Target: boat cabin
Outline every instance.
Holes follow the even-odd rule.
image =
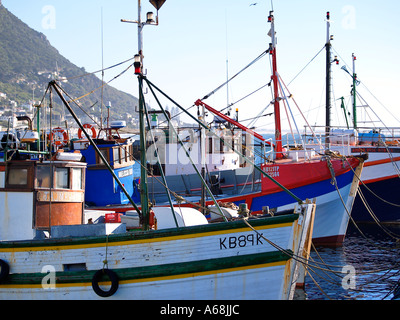
[[[84,161],[87,163],[85,199],[86,204],[90,206],[104,206],[112,204],[126,204],[130,202],[123,191],[110,173],[107,167],[88,140],[77,140],[73,142],[73,149],[82,153]],[[100,151],[130,195],[139,201],[139,194],[134,181],[134,172],[133,167],[135,163],[133,156],[133,139],[127,139],[110,140],[102,139],[93,139]]]
[[[84,209],[84,196],[86,163],[74,161],[65,161],[57,160],[51,161],[13,160],[6,162],[0,162],[0,201],[1,205],[0,210],[0,241],[9,240],[20,240],[33,239],[37,237],[42,237],[50,230],[52,226],[82,224]]]

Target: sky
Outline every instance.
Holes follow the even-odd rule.
[[[398,39],[400,28],[398,17],[400,2],[395,0],[374,1],[370,0],[301,0],[167,0],[159,12],[159,26],[144,26],[144,65],[148,79],[183,107],[196,115],[197,109],[192,106],[195,101],[209,93],[252,61],[268,48],[270,42],[268,16],[273,6],[277,38],[278,72],[294,98],[288,104],[298,127],[302,131],[306,119],[310,125],[325,125],[325,46],[327,30],[326,11],[330,11],[333,55],[338,55],[340,65],[332,64],[333,98],[332,125],[345,125],[339,98],[343,96],[346,104],[350,103],[351,77],[340,68],[344,65],[352,72],[352,53],[356,54],[356,72],[361,83],[356,89],[386,126],[399,126],[400,116],[397,92],[400,88],[398,55],[400,51]],[[63,55],[79,67],[83,67],[88,71],[96,71],[133,57],[138,51],[137,24],[121,23],[121,19],[138,20],[138,2],[130,0],[69,0],[2,0],[3,6],[32,28],[46,35],[51,44]],[[269,82],[271,76],[270,59],[268,55],[233,80],[228,86],[204,101],[216,109],[221,109],[239,100]],[[232,110],[239,109],[239,121],[255,117],[262,111],[272,113],[271,90],[267,87],[234,105]],[[130,71],[109,84],[138,97],[137,77]],[[255,125],[257,130],[274,131],[274,122],[272,116],[266,116],[257,121]],[[376,116],[360,107],[358,117],[360,121],[376,120]],[[155,10],[148,0],[142,0],[142,19],[146,18],[146,12]],[[105,72],[105,81],[110,80],[128,65]],[[286,112],[282,109],[282,127],[287,130]],[[155,99],[148,93],[145,100],[156,108]],[[364,105],[365,101],[358,101],[359,106]],[[165,102],[170,107],[174,106],[169,102]]]

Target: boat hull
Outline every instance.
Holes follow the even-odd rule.
[[[375,222],[376,220],[383,223],[400,223],[400,204],[398,191],[400,187],[400,147],[386,147],[378,146],[364,145],[360,146],[340,149],[343,151],[356,156],[362,153],[368,153],[368,158],[364,164],[364,168],[361,175],[360,192],[357,196],[353,205],[352,216],[355,222]]]
[[[381,223],[396,224],[400,224],[400,203],[399,199],[400,181],[400,177],[396,176],[395,177],[387,178],[373,182],[367,183],[365,185],[361,184],[359,188],[362,196],[358,195],[356,197],[352,213],[354,220],[361,223],[375,223],[376,220]],[[367,209],[366,204],[367,204],[369,209]]]
[[[0,299],[105,299],[96,293],[92,284],[95,272],[105,267],[114,272],[118,280],[118,289],[108,299],[147,299],[180,300],[195,299],[199,300],[224,299],[291,299],[299,267],[297,262],[291,258],[291,254],[304,255],[304,244],[310,235],[315,205],[309,204],[303,213],[249,220],[252,229],[243,221],[211,224],[200,226],[144,232],[119,234],[105,237],[75,238],[34,241],[6,242],[0,243],[0,259],[8,263],[10,267],[10,275],[0,283]],[[110,285],[110,279],[102,279],[100,285]],[[281,250],[269,244],[266,239],[279,246]]]
[[[332,246],[339,246],[343,243],[358,186],[358,178],[361,174],[363,166],[360,159],[353,158],[347,160],[337,159],[332,161],[335,172],[335,184],[326,161],[320,161],[302,162],[290,164],[271,164],[260,167],[300,199],[316,199],[317,206],[313,238],[313,243]],[[231,202],[237,205],[245,202],[253,214],[261,214],[267,207],[276,211],[292,208],[296,201],[292,196],[265,177],[257,177],[255,172],[243,177],[239,180],[240,176],[229,177],[226,172],[222,176],[226,182],[219,187],[223,193],[215,196],[216,200],[220,202]],[[161,189],[160,185],[151,185],[148,190],[154,190],[149,199],[156,199],[156,203],[161,204],[157,199],[164,201],[166,194]],[[198,191],[198,189],[193,189],[194,183],[187,177],[174,177],[176,185],[185,178],[185,185],[189,191]],[[198,197],[196,198],[192,192],[193,196],[189,198],[191,202],[198,202]],[[231,184],[230,181],[236,180],[242,183]],[[213,205],[213,201],[208,201],[207,205]],[[230,172],[235,175],[234,171]]]

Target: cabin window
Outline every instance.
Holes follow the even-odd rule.
[[[51,178],[51,173],[50,166],[38,166],[37,169],[37,187],[40,188],[50,188]]]
[[[27,185],[28,183],[28,169],[26,168],[10,168],[8,172],[8,184],[11,185],[16,185],[20,186]]]
[[[133,149],[132,145],[122,145],[120,146],[114,147],[112,148],[113,156],[113,167],[116,168],[124,167],[128,165],[133,164],[134,160],[133,155]]]
[[[128,157],[129,152],[127,150],[125,146],[121,146],[113,149],[114,151],[114,164],[124,164],[124,163],[129,161],[129,155]]]
[[[120,163],[120,155],[119,148],[117,147],[115,148],[113,148],[113,159],[114,165],[116,165]]]
[[[219,152],[222,153],[224,152],[224,148],[225,144],[223,139],[220,139],[220,148]]]
[[[127,162],[126,155],[127,157],[127,153],[125,147],[120,147],[120,156],[121,154],[120,163],[122,164],[126,162]]]
[[[77,168],[72,168],[72,189],[75,190],[82,190],[82,185],[83,187],[82,180],[82,170]]]
[[[129,161],[134,161],[133,152],[133,145],[130,145],[129,148]]]
[[[55,188],[58,189],[69,189],[69,169],[67,168],[56,168],[55,171]]]
[[[108,149],[101,149],[99,150],[100,152],[106,160],[107,161],[109,162],[109,154]],[[99,165],[105,165],[103,161],[100,156],[96,153],[97,163]]]
[[[233,150],[238,151],[236,152],[241,152],[241,147],[240,138],[236,137],[233,140]]]
[[[213,153],[213,138],[211,137],[209,137],[208,142],[208,153],[211,154]]]

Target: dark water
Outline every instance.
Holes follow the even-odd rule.
[[[393,296],[392,292],[400,278],[400,243],[376,224],[358,224],[362,234],[352,224],[349,228],[343,246],[338,248],[317,247],[310,257],[316,262],[311,262],[314,266],[311,273],[314,281],[307,275],[304,290],[297,290],[295,299],[320,300],[390,300]],[[400,238],[400,226],[390,226],[388,231],[395,233],[395,237]],[[350,271],[355,271],[355,278],[353,275]]]

